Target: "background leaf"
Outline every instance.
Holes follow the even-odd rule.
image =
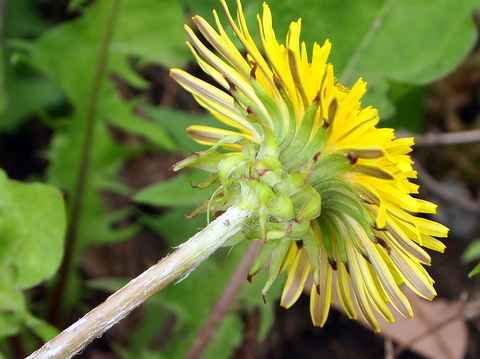
[[[50,277],[54,274],[60,263],[62,255],[62,244],[66,223],[63,199],[59,191],[49,186],[38,183],[27,184],[16,181],[9,180],[3,171],[0,171],[0,214],[1,218],[0,231],[0,239],[1,243],[0,264],[4,271],[15,271],[15,285],[23,289],[28,288]]]
[[[360,76],[368,82],[368,91],[363,100],[364,106],[371,105],[378,108],[382,117],[387,117],[393,115],[394,109],[388,97],[389,84],[391,80],[412,84],[426,84],[445,75],[457,66],[473,47],[477,37],[476,28],[473,19],[473,10],[480,5],[477,0],[467,0],[460,2],[453,0],[440,0],[433,2],[418,0],[382,0],[362,1],[304,0],[301,4],[295,0],[272,0],[267,2],[272,11],[277,37],[281,43],[285,43],[285,36],[290,22],[302,18],[302,40],[305,41],[309,50],[314,42],[321,44],[327,39],[331,40],[333,45],[329,60],[334,66],[336,75],[341,83],[350,88]],[[255,15],[261,12],[261,2],[242,1],[252,34],[256,37]],[[208,18],[210,14],[203,4],[196,4],[192,1],[187,1],[189,6]],[[234,14],[235,5],[232,1],[228,3]],[[214,6],[218,11],[221,6]]]
[[[23,183],[7,179],[4,171],[0,170],[0,318],[0,337],[16,334],[25,325],[38,328],[38,332],[44,339],[51,337],[55,332],[51,326],[47,331],[47,324],[40,325],[40,321],[28,313],[26,303],[22,289],[26,289],[38,284],[53,276],[60,264],[63,253],[63,242],[66,225],[66,219],[63,199],[61,193],[53,187],[38,183]]]
[[[197,184],[206,179],[207,177],[204,172],[198,171],[191,171],[186,173],[181,173],[170,180],[158,183],[144,188],[134,196],[134,200],[141,203],[157,206],[175,206],[190,206],[197,205],[208,199],[215,189],[215,185],[208,189],[201,190],[191,186]]]

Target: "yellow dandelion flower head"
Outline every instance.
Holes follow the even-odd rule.
[[[222,87],[216,87],[179,69],[171,69],[171,76],[196,98],[199,104],[228,126],[230,130],[198,125],[189,127],[187,131],[196,141],[212,146],[207,150],[196,153],[175,165],[175,170],[190,166],[205,169],[213,174],[198,187],[220,184],[213,196],[193,214],[203,211],[222,211],[235,204],[251,205],[259,210],[243,234],[246,238],[263,240],[249,276],[269,267],[269,276],[263,291],[264,297],[279,273],[285,270],[287,278],[280,304],[289,308],[297,300],[311,275],[313,282],[311,290],[311,314],[314,325],[322,326],[327,319],[335,286],[340,301],[349,317],[356,318],[359,311],[376,332],[380,328],[373,311],[379,312],[388,322],[393,322],[392,307],[406,317],[412,317],[411,306],[399,286],[404,283],[423,298],[432,299],[435,295],[432,279],[422,265],[430,265],[430,257],[422,247],[443,251],[445,246],[434,237],[446,237],[448,229],[441,224],[413,215],[417,213],[434,213],[436,205],[413,197],[419,188],[408,180],[416,176],[409,153],[413,144],[413,138],[396,139],[392,129],[375,127],[379,121],[377,110],[371,107],[362,108],[360,100],[367,87],[361,78],[349,89],[335,82],[333,65],[327,62],[331,44],[328,40],[321,46],[315,42],[310,59],[305,43],[300,41],[301,20],[291,22],[284,45],[277,42],[268,5],[263,3],[263,14],[257,16],[260,46],[255,43],[248,29],[240,0],[237,0],[237,17],[233,18],[225,1],[220,1],[236,39],[232,40],[214,10],[216,29],[200,16],[192,18],[203,40],[187,25],[188,45],[202,69]]]

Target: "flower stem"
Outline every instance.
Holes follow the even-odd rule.
[[[27,359],[54,358],[69,358],[76,354],[92,341],[122,319],[151,296],[173,281],[186,276],[228,240],[242,230],[246,222],[252,215],[254,211],[238,206],[233,206],[204,229],[178,247],[175,251],[134,279],[121,289],[113,294],[103,303],[95,308],[28,357]]]

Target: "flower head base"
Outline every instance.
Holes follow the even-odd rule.
[[[413,316],[411,306],[399,287],[403,282],[420,296],[431,300],[435,295],[433,281],[422,266],[430,264],[430,258],[421,246],[442,252],[445,246],[433,237],[446,237],[449,229],[435,222],[417,217],[411,213],[434,213],[436,205],[410,196],[419,189],[408,180],[416,176],[409,155],[414,139],[395,139],[393,130],[376,128],[379,118],[376,110],[370,107],[361,108],[360,98],[366,92],[366,84],[360,78],[350,90],[335,82],[333,67],[327,60],[331,45],[328,41],[322,46],[314,43],[311,61],[304,43],[300,43],[300,19],[290,25],[285,47],[277,42],[272,26],[272,17],[268,6],[263,4],[263,16],[257,16],[262,49],[257,47],[249,33],[239,0],[236,24],[224,0],[220,0],[230,25],[246,53],[244,57],[228,36],[215,12],[217,31],[201,17],[193,17],[195,25],[216,53],[203,44],[190,28],[186,27],[190,47],[202,69],[225,89],[219,89],[179,69],[172,69],[171,76],[193,94],[197,101],[232,130],[192,125],[187,132],[199,142],[210,145],[209,149],[196,153],[175,165],[174,170],[189,167],[201,168],[213,174],[197,187],[203,188],[215,184],[220,184],[213,196],[191,215],[206,211],[223,211],[234,205],[256,208],[258,212],[241,235],[263,241],[248,278],[263,269],[269,268],[269,276],[263,291],[264,297],[281,270],[288,273],[280,304],[286,307],[293,305],[301,293],[311,272],[313,280],[311,292],[311,313],[314,324],[323,325],[328,317],[334,282],[340,300],[349,318],[357,318],[357,310],[377,332],[379,326],[372,309],[376,310],[389,322],[394,320],[389,303],[407,318]]]

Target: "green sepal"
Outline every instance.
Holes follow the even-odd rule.
[[[312,187],[307,187],[298,193],[293,197],[297,197],[300,195],[303,197],[302,200],[303,203],[295,219],[295,221],[300,223],[305,221],[309,221],[316,218],[320,215],[322,206],[322,202],[320,194]]]
[[[317,98],[307,109],[300,123],[300,125],[296,131],[292,140],[292,143],[298,144],[298,146],[293,146],[291,145],[283,150],[282,155],[282,162],[288,169],[290,162],[299,164],[298,157],[302,153],[302,149],[308,142],[310,138],[316,113],[320,105],[320,102]]]
[[[274,74],[273,77],[274,83],[282,98],[284,103],[287,108],[288,116],[284,118],[286,126],[284,126],[286,131],[283,135],[279,135],[278,138],[279,145],[281,152],[285,150],[285,148],[289,147],[294,136],[296,129],[296,116],[295,109],[290,98],[287,90],[282,81]]]
[[[217,172],[219,163],[223,160],[226,156],[210,149],[209,150],[198,152],[196,152],[192,155],[178,162],[171,168],[173,171],[177,171],[187,167],[198,168],[208,172]]]
[[[314,172],[311,178],[311,185],[315,188],[320,184],[326,181],[330,180],[351,169],[352,165],[347,157],[343,155],[339,154],[322,154],[318,159],[316,163]]]
[[[269,115],[268,121],[268,127],[274,130],[276,139],[285,135],[286,129],[281,126],[284,122],[284,117],[283,112],[276,101],[271,96],[260,84],[252,75],[250,81],[255,93],[260,100],[264,105]],[[273,122],[272,119],[276,119]]]
[[[364,216],[362,212],[360,214],[358,211],[358,207],[351,203],[346,203],[338,200],[334,198],[329,198],[327,199],[322,199],[322,207],[325,212],[329,210],[334,210],[340,212],[342,212],[356,220],[363,228],[369,228],[369,226],[373,226],[374,224],[373,220],[368,216]]]
[[[335,238],[335,247],[340,256],[340,260],[344,263],[348,262],[347,261],[347,257],[345,243],[344,238],[350,238],[343,235],[341,229],[340,225],[339,220],[333,213],[330,213],[325,215],[330,224],[334,240]],[[338,260],[337,256],[335,259]]]
[[[295,170],[293,173],[297,173],[301,175],[304,180],[305,184],[310,181],[310,179],[315,169],[316,164],[320,155],[320,153],[318,152],[310,156],[308,161],[302,166]]]
[[[331,211],[332,216],[335,216],[339,221],[343,223],[343,226],[348,233],[347,235],[343,235],[341,236],[343,247],[339,247],[341,259],[348,269],[348,261],[345,247],[343,242],[343,238],[346,238],[354,245],[355,249],[365,257],[367,255],[356,239],[356,235],[349,222],[345,217],[344,213],[336,211]]]
[[[251,163],[250,159],[242,154],[236,153],[238,154],[233,154],[223,159],[218,166],[218,172],[219,178],[221,182],[224,187],[224,195],[227,202],[230,198],[230,190],[231,182],[236,179],[244,176],[247,171],[245,167],[247,164]],[[238,172],[238,176],[231,176],[237,172]]]
[[[242,152],[246,157],[254,159],[258,150],[255,146],[256,146],[252,141],[246,138],[244,138],[240,140],[239,143],[242,147]]]
[[[227,203],[223,195],[223,186],[220,186],[212,195],[211,197],[196,208],[190,213],[186,215],[188,219],[189,218],[193,218],[203,213],[208,212],[220,211],[224,211],[229,208],[230,203]]]
[[[238,90],[232,94],[238,102],[236,101],[237,107],[245,117],[249,119],[251,123],[262,125],[263,128],[268,126],[271,121],[268,113],[264,111],[264,110],[251,100],[242,94]]]
[[[310,226],[309,232],[302,238],[303,248],[306,252],[309,259],[310,266],[312,267],[313,280],[315,285],[319,285],[320,275],[320,246],[316,236],[312,228]]]
[[[301,223],[293,222],[291,224],[291,230],[289,234],[288,235],[289,238],[296,239],[300,239],[304,237],[308,232],[310,227],[310,221],[306,221]]]
[[[219,163],[227,156],[216,151],[221,145],[228,144],[233,144],[239,142],[246,137],[242,135],[230,135],[223,138],[216,142],[213,146],[208,149],[204,151],[196,152],[192,155],[178,162],[170,168],[174,171],[177,171],[187,167],[199,168],[209,172],[217,172]]]
[[[281,173],[284,171],[281,163],[276,156],[268,155],[265,156],[256,160],[255,163],[254,167],[257,172],[260,176],[263,176],[266,172],[270,171],[272,172]]]
[[[212,184],[219,183],[219,177],[217,173],[215,173],[213,174],[203,181],[196,185],[192,185],[194,188],[205,189],[211,186]]]
[[[325,145],[326,139],[326,132],[325,128],[321,127],[314,136],[300,151],[300,152],[296,158],[297,162],[301,162],[308,161],[314,157],[318,153],[322,151]],[[298,156],[302,156],[302,158],[298,158]],[[295,159],[291,161],[293,162],[296,160]]]
[[[276,240],[280,240],[288,236],[288,235],[291,231],[291,227],[287,226],[284,225],[285,228],[283,230],[281,229],[277,230],[269,229],[267,233],[266,240],[269,241]]]
[[[252,277],[264,269],[269,266],[272,260],[273,253],[277,245],[277,241],[269,241],[260,245],[254,261],[249,271],[248,278],[250,281]]]
[[[270,215],[276,218],[283,220],[289,220],[295,218],[295,213],[294,206],[290,198],[284,193],[279,193],[268,202],[267,208]]]
[[[260,182],[251,180],[251,185],[255,195],[256,199],[258,202],[258,219],[260,227],[261,234],[261,238],[263,241],[267,241],[267,237],[268,227],[267,229],[268,214],[267,205],[270,199],[274,197],[275,195],[270,187]]]
[[[336,268],[336,260],[334,252],[334,244],[335,238],[332,234],[331,223],[327,220],[327,216],[324,215],[316,219],[318,220],[319,226],[321,230],[321,240],[326,250],[330,265],[334,268]]]
[[[282,181],[275,185],[274,188],[275,193],[284,193],[289,196],[292,196],[305,186],[305,179],[301,174],[297,173],[291,173],[284,177]]]
[[[372,218],[368,213],[365,208],[360,197],[356,193],[352,191],[351,187],[340,180],[330,181],[331,185],[320,191],[322,198],[322,205],[324,209],[341,211],[340,207],[345,211],[346,206],[352,209],[344,212],[354,219],[361,224],[369,234],[370,227],[374,225],[374,222]]]
[[[245,235],[244,234],[240,232],[232,237],[223,244],[222,247],[229,247],[233,246],[237,244],[245,239]]]
[[[261,159],[267,156],[270,156],[278,158],[279,154],[279,148],[277,140],[271,129],[265,126],[261,126],[263,127],[263,133],[262,144],[259,150],[257,155],[257,159]]]
[[[281,240],[275,241],[274,249],[271,257],[271,261],[269,267],[269,271],[267,280],[262,290],[262,297],[266,303],[266,296],[273,283],[277,277],[284,262],[287,253],[293,241],[286,239]]]

